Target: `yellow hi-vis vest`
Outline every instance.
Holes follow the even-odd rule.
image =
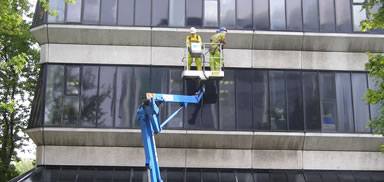
[[[210,53],[213,54],[214,54],[215,51],[220,51],[217,44],[222,43],[223,43],[223,42],[225,39],[225,34],[223,33],[217,33],[213,35],[210,40],[211,40],[211,43],[216,43],[215,45],[211,45],[210,49]]]
[[[190,43],[193,42],[202,44],[201,43],[201,37],[199,35],[195,34],[196,35],[190,34],[192,35],[188,35],[186,38],[187,47],[190,47],[191,46]]]

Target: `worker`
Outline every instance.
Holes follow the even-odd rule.
[[[188,50],[188,65],[187,69],[190,70],[193,59],[191,56],[191,43],[200,43],[201,47],[202,47],[201,37],[197,34],[196,28],[192,27],[191,26],[190,33],[191,34],[186,37],[186,42]],[[197,70],[201,71],[202,70],[201,63],[201,58],[199,57],[194,57],[195,61],[197,69]]]
[[[225,45],[226,44],[226,40],[225,38],[227,30],[225,27],[222,27],[211,37],[210,42],[213,43],[210,47],[210,51],[209,49],[210,55],[210,67],[212,71],[220,71],[220,67],[222,63],[223,59],[219,58],[221,57],[220,48],[219,44]]]

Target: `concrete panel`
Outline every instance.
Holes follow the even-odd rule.
[[[185,47],[185,44],[186,38],[189,34],[189,29],[181,28],[153,28],[152,31],[152,41],[151,45],[154,46],[174,47]],[[198,34],[203,38],[204,38],[199,29],[197,29]]]
[[[278,132],[254,132],[253,147],[254,150],[300,150],[303,148],[304,140],[304,133],[298,133]]]
[[[244,68],[251,68],[252,66],[252,50],[236,49],[224,49],[223,53],[224,53],[225,58],[224,61],[224,65],[225,67]]]
[[[195,131],[191,130],[191,131],[187,130],[187,146],[188,148],[221,149],[251,149],[252,145],[252,140],[253,132],[245,132],[223,131]]]
[[[302,169],[302,151],[286,150],[254,150],[253,153],[253,159],[252,168],[257,169]]]
[[[40,63],[43,63],[48,62],[49,54],[49,47],[48,45],[50,44],[43,44],[45,45],[41,45],[40,48]]]
[[[183,60],[184,55],[185,57],[184,48],[166,47],[152,47],[152,58],[151,63],[152,65],[169,66],[184,66],[186,63],[187,65],[187,59]]]
[[[43,129],[41,128],[35,128],[31,129],[28,129],[25,131],[35,144],[39,146],[40,145],[44,145],[43,136]]]
[[[176,167],[185,168],[186,164],[186,149],[182,149],[166,148],[158,148],[157,150],[158,154],[158,158],[159,164],[161,167]]]
[[[36,165],[44,165],[45,163],[44,158],[44,154],[45,150],[44,147],[46,146],[37,146],[36,149]]]
[[[44,130],[44,137],[45,145],[75,146],[115,146],[113,147],[130,146],[138,147],[142,146],[141,131],[138,129],[120,129],[92,128],[49,128],[45,127]]]
[[[151,47],[125,46],[115,46],[93,45],[86,45],[64,44],[49,44],[49,62],[60,63],[77,63],[84,64],[82,63],[97,64],[125,64],[146,65],[150,65],[151,53]]]
[[[42,26],[35,27],[31,29],[30,30],[31,33],[35,39],[36,39],[39,44],[40,45],[48,43],[48,32],[47,32],[48,30],[47,25],[40,25]]]
[[[384,170],[384,155],[380,152],[348,152],[326,151],[303,151],[303,168],[306,169],[334,170],[380,170],[380,171]]]
[[[249,31],[233,30],[229,30],[226,35],[227,44],[224,46],[225,48],[236,49],[252,49],[253,45],[253,40],[254,34],[253,36],[253,31]]]
[[[254,32],[253,45],[253,49],[265,50],[301,50],[302,48],[303,33],[301,32],[282,32],[262,31],[256,31]]]
[[[102,26],[67,25],[52,25],[48,25],[48,29],[49,43],[74,44],[84,44],[107,45],[116,45],[139,46],[151,46],[151,28],[133,27],[122,27]]]
[[[380,145],[384,143],[384,137],[379,135],[365,134],[340,134],[334,133],[336,134],[326,133],[305,133],[306,138],[305,139],[304,150],[335,151],[363,151],[380,152]]]
[[[252,164],[251,157],[251,150],[234,150],[212,149],[187,149],[186,167],[189,168],[248,168],[248,169],[252,167],[251,162]]]
[[[286,51],[264,50],[253,50],[252,53],[252,67],[255,68],[272,68],[293,69],[301,69],[302,65],[301,60],[302,62],[301,52],[299,51]]]
[[[364,53],[356,53],[334,52],[314,52],[304,51],[302,52],[303,56],[303,62],[302,60],[303,69],[310,69],[333,70],[338,70],[359,71],[364,71],[364,66],[367,61],[368,63],[368,56]]]
[[[168,148],[185,148],[186,146],[186,137],[187,131],[185,130],[163,130],[160,134],[156,135],[156,143],[157,147]]]

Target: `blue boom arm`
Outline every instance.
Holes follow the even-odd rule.
[[[148,179],[150,179],[150,182],[163,182],[160,175],[160,171],[158,163],[154,134],[157,134],[161,132],[163,127],[185,107],[192,103],[198,104],[205,92],[205,85],[203,85],[201,89],[194,95],[190,96],[180,95],[162,94],[156,93],[147,93],[146,97],[142,103],[137,110],[137,116],[136,118],[140,123],[143,143],[144,147],[146,162],[146,167],[148,171]],[[159,108],[157,104],[162,102],[180,103],[181,107],[177,110],[163,122],[159,122]]]

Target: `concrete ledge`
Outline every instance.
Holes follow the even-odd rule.
[[[183,47],[186,37],[189,33],[189,29],[183,28],[161,28],[139,27],[98,26],[83,25],[49,24],[39,26],[31,29],[31,33],[36,38],[40,45],[48,43],[67,44],[84,44],[107,45],[138,46]],[[384,52],[384,35],[372,34],[355,34],[333,33],[316,33],[265,31],[252,31],[230,30],[227,36],[228,44],[224,47],[232,49],[246,49],[269,50],[322,51],[347,52]],[[204,42],[208,42],[215,31],[214,29],[198,29],[199,34],[201,35]]]
[[[284,150],[254,150],[253,153],[253,159],[252,168],[255,169],[302,169],[302,151]]]
[[[302,51],[302,69],[311,69],[330,70],[334,70],[357,71],[364,71],[365,65],[368,61],[368,56],[364,53],[357,53],[335,52],[318,52]]]
[[[252,167],[252,162],[251,157],[252,153],[251,150],[233,150],[211,149],[187,149],[186,166],[188,168],[248,168],[248,169]]]
[[[202,148],[207,149],[205,148],[213,149],[211,148],[217,149],[215,148],[222,149],[251,149],[252,143],[253,132],[247,132],[225,131],[193,131],[187,130],[187,142],[186,146],[189,148]]]
[[[300,150],[303,148],[304,140],[304,133],[299,133],[277,132],[254,132],[253,145],[253,149],[258,150]]]
[[[302,67],[302,58],[301,51],[287,51],[265,50],[253,50],[252,53],[252,67],[255,68],[270,68],[274,69],[278,68],[283,69],[301,69]]]

